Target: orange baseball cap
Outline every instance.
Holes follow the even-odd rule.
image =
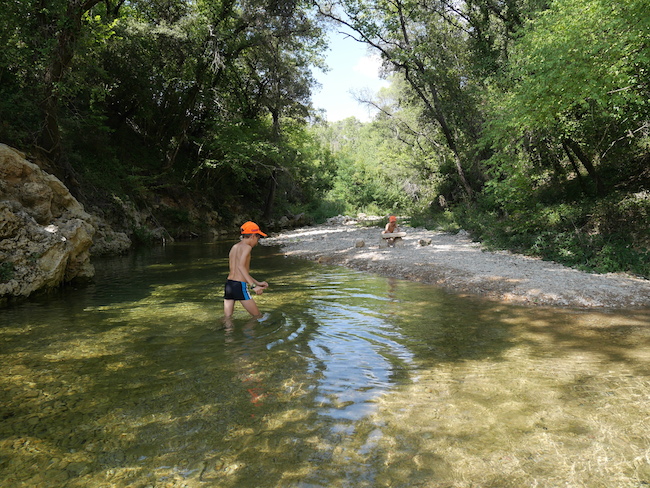
[[[389,218],[389,222],[396,222],[397,220],[397,218],[396,217],[391,215]]]
[[[251,221],[249,221],[244,223],[241,227],[241,234],[258,234],[262,236],[267,237],[267,234],[263,233],[259,228],[259,226],[255,223]]]

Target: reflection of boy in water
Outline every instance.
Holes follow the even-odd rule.
[[[254,222],[248,221],[241,226],[241,241],[232,247],[229,254],[229,265],[230,271],[225,285],[224,302],[224,313],[227,318],[232,316],[236,300],[240,301],[243,307],[254,317],[259,317],[261,314],[255,302],[249,292],[248,287],[258,295],[261,295],[268,286],[267,282],[259,282],[250,275],[250,261],[252,248],[256,246],[261,236],[267,237]]]

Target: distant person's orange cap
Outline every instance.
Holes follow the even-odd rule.
[[[396,217],[391,215],[389,218],[389,222],[396,222],[397,220],[397,218]]]
[[[259,228],[259,226],[255,223],[251,221],[249,221],[244,223],[241,227],[241,234],[258,234],[262,236],[267,237],[267,234],[263,233]]]

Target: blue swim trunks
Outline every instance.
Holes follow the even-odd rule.
[[[249,293],[247,283],[228,279],[225,284],[224,299],[237,300],[243,301],[252,299]]]

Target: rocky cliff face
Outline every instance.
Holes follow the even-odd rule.
[[[131,202],[113,196],[113,201],[99,200],[103,203],[87,201],[89,212],[74,198],[60,180],[29,161],[22,152],[0,143],[0,306],[13,297],[26,297],[37,291],[51,289],[72,281],[90,279],[94,274],[90,256],[114,255],[128,252],[132,246],[132,238],[137,237],[143,242],[160,243],[173,241],[174,237],[210,237],[214,239],[238,235],[240,223],[254,218],[247,210],[242,208],[232,212],[236,216],[228,223],[206,201],[199,198],[195,200],[179,191],[158,195],[143,209],[139,209]],[[310,224],[304,214],[293,216],[286,216],[275,222],[264,222],[264,229],[277,230]]]
[[[42,171],[38,166],[26,160],[24,154],[0,143],[0,301],[12,297],[28,296],[38,290],[53,288],[74,280],[92,278],[95,270],[90,262],[90,249],[95,231],[91,216],[85,212],[82,206],[69,192],[59,179]]]

